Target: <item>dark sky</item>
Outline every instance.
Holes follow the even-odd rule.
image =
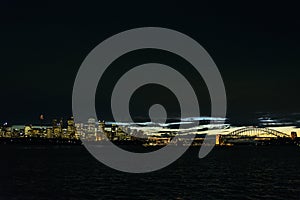
[[[198,41],[208,52],[216,63],[223,77],[228,97],[228,117],[246,117],[254,113],[293,113],[300,112],[300,95],[298,95],[300,67],[300,38],[300,15],[298,11],[298,6],[287,3],[280,4],[268,3],[238,3],[230,4],[226,2],[205,4],[172,1],[168,2],[158,1],[126,1],[106,3],[80,3],[72,1],[64,3],[52,1],[25,1],[7,0],[0,3],[1,33],[0,31],[1,70],[0,85],[1,95],[0,122],[8,121],[12,123],[25,123],[37,121],[39,114],[43,112],[47,120],[56,117],[68,117],[72,114],[71,105],[71,97],[73,85],[77,71],[86,55],[97,45],[105,39],[115,34],[128,29],[147,26],[154,26],[170,28],[184,33]]]

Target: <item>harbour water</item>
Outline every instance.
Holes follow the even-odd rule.
[[[1,154],[0,175],[0,199],[25,199],[78,199],[82,200],[89,199],[195,199],[300,199],[300,147],[296,146],[247,146],[217,147],[204,159],[197,158],[199,147],[192,147],[178,160],[169,166],[158,171],[145,174],[132,174],[116,171],[100,163],[91,156],[83,146],[66,146],[50,145],[46,146],[30,145],[0,145]]]

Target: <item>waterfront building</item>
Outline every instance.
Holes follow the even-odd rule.
[[[95,131],[96,121],[94,118],[89,118],[88,121],[88,131],[90,132],[94,132]]]
[[[55,119],[52,121],[53,132],[53,136],[56,138],[60,138],[62,135],[61,136],[62,132],[62,120],[58,121],[59,120]]]
[[[85,138],[84,128],[84,124],[82,123],[75,123],[76,134],[79,139],[79,137],[83,139]]]
[[[69,137],[70,138],[74,138],[78,137],[76,135],[76,130],[75,126],[74,119],[72,116],[68,121],[67,119],[67,134]]]
[[[96,124],[96,120],[93,118],[89,118],[87,122],[88,123],[84,125],[84,130],[83,130],[85,133],[85,139],[91,141],[95,141],[96,139],[97,131]]]
[[[46,127],[46,138],[50,138],[48,139],[53,138],[53,134],[52,127],[48,127],[47,129]]]
[[[31,125],[25,125],[24,129],[25,137],[30,137],[32,129]]]

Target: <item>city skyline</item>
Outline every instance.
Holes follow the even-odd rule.
[[[67,120],[59,119],[61,120],[53,119],[51,125],[43,123],[44,116],[40,115],[40,125],[27,124],[29,125],[13,125],[3,124],[0,128],[0,144],[20,144],[33,145],[37,144],[66,145],[81,145],[79,144],[90,145],[109,145],[108,140],[118,145],[151,146],[156,146],[160,147],[168,145],[175,146],[190,146],[215,145],[219,146],[250,145],[296,145],[300,146],[299,137],[300,128],[296,126],[274,126],[273,121],[270,119],[261,119],[263,123],[259,126],[234,126],[224,123],[223,119],[219,118],[184,118],[180,122],[164,123],[149,122],[145,123],[125,123],[98,121],[94,118],[90,118],[85,122],[75,123],[73,116]],[[208,136],[216,138],[214,143],[205,143],[204,138]],[[189,126],[182,127],[178,127],[179,124],[184,124]],[[273,126],[267,126],[267,121],[269,124]]]

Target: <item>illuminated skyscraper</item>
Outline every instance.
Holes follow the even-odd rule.
[[[96,120],[93,118],[89,118],[88,121],[88,132],[95,132],[95,130]]]
[[[54,137],[61,137],[62,129],[62,119],[59,123],[57,119],[54,119],[52,122],[53,129],[53,133]]]
[[[96,120],[93,118],[89,118],[88,121],[86,133],[86,138],[90,140],[95,140],[96,138],[97,131],[96,124]]]
[[[72,117],[68,120],[67,121],[67,133],[68,137],[73,138],[77,137],[76,136],[75,134],[76,130],[74,122],[74,118]]]

